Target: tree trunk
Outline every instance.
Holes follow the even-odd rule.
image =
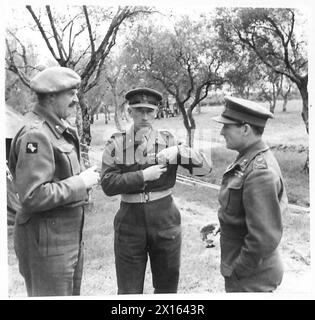
[[[115,108],[114,117],[115,124],[117,129],[121,131],[122,130],[123,130],[121,123],[122,117],[119,103],[118,102],[116,91],[113,92]]]
[[[184,104],[184,103],[177,101],[178,102],[178,106],[180,110],[183,117],[183,122],[185,127],[187,131],[186,142],[190,148],[191,146],[192,148],[194,141],[194,132],[196,127],[194,119],[192,115],[192,109],[190,108],[187,109],[187,113]]]
[[[90,166],[89,156],[88,154],[89,148],[91,141],[90,122],[90,118],[87,104],[85,103],[83,93],[78,91],[78,95],[81,113],[81,120],[82,130],[78,130],[80,137],[81,152],[83,161],[85,166],[88,167]]]
[[[302,98],[303,104],[302,112],[301,115],[306,127],[307,134],[309,134],[309,119],[308,100],[307,80],[307,79],[301,83],[298,87],[299,90]],[[306,162],[304,166],[303,171],[308,174],[309,172],[309,154],[308,152]]]
[[[285,93],[286,94],[281,95],[283,96],[283,104],[282,111],[285,112],[287,111],[287,102],[288,104],[289,97],[291,90],[291,86],[290,84],[288,88]]]
[[[195,129],[190,127],[190,128],[187,129],[186,144],[190,147],[193,148],[194,144],[195,130]]]
[[[80,140],[83,133],[82,122],[82,114],[80,105],[78,104],[76,107],[76,114],[75,123],[77,130],[78,134],[80,138]]]
[[[192,110],[194,109],[191,107],[189,107],[187,111],[187,114],[189,122],[189,127],[187,128],[186,128],[188,132],[187,143],[189,147],[193,147],[194,143],[194,135],[196,126],[195,121],[193,117]],[[187,129],[189,128],[189,130]]]
[[[276,104],[276,102],[277,101],[273,100],[270,105],[270,111],[273,115],[275,110]]]
[[[283,102],[282,111],[284,112],[288,111],[287,110],[288,96],[284,96],[283,98]]]

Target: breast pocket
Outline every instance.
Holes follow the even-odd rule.
[[[222,192],[222,195],[221,200],[224,208],[227,213],[236,214],[239,212],[242,204],[243,179],[238,176],[234,176],[230,178]]]
[[[75,175],[80,173],[80,166],[76,151],[74,147],[75,146],[73,146],[69,144],[61,144],[56,146],[57,151],[56,160],[56,170],[60,171],[61,175],[65,176],[61,178],[65,178],[70,176]]]

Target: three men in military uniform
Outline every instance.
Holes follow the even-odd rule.
[[[34,296],[79,294],[82,274],[82,232],[84,216],[84,205],[88,198],[88,190],[99,181],[95,166],[85,171],[80,162],[80,148],[76,131],[64,120],[70,115],[77,100],[76,90],[81,78],[69,68],[53,67],[40,72],[31,82],[31,88],[37,93],[39,102],[27,117],[28,121],[13,140],[9,164],[15,180],[22,209],[17,213],[15,231],[15,246],[21,273],[25,279],[28,295]],[[121,194],[121,204],[114,221],[115,238],[114,247],[118,293],[142,293],[147,262],[149,256],[155,293],[176,293],[178,287],[180,264],[181,236],[181,217],[172,197],[172,189],[175,183],[178,164],[202,176],[212,170],[204,154],[178,142],[175,136],[168,130],[156,130],[153,126],[156,111],[162,98],[160,92],[147,88],[140,88],[129,91],[126,96],[134,124],[126,131],[114,133],[106,144],[102,160],[101,186],[107,196]],[[214,120],[224,124],[221,133],[225,138],[227,147],[240,153],[235,162],[228,167],[223,176],[219,199],[220,206],[218,214],[221,232],[221,272],[225,280],[226,292],[255,291],[274,291],[282,280],[283,269],[278,247],[282,236],[282,213],[286,209],[287,199],[282,176],[277,161],[261,138],[267,119],[273,115],[259,105],[247,100],[227,97],[225,111]]]
[[[179,164],[191,171],[198,168],[198,174],[202,175],[210,172],[211,168],[204,154],[179,143],[174,135],[166,130],[157,130],[152,126],[162,95],[157,91],[147,88],[138,88],[128,92],[125,97],[129,104],[130,114],[133,120],[133,124],[127,131],[115,133],[107,143],[103,155],[102,164],[101,185],[106,195],[111,196],[121,194],[121,204],[114,221],[115,236],[114,243],[115,260],[118,290],[118,294],[142,294],[147,260],[150,257],[150,262],[155,293],[176,293],[179,279],[181,239],[181,217],[172,197],[172,188],[175,184],[177,168]]]
[[[267,119],[274,116],[266,109],[255,102],[233,97],[226,97],[226,107],[221,115],[213,119],[223,125],[221,133],[225,139],[227,148],[238,152],[238,157],[226,170],[223,176],[221,188],[219,194],[219,201],[220,205],[218,213],[221,233],[220,241],[221,249],[221,272],[225,280],[225,291],[230,292],[267,292],[274,291],[281,282],[283,274],[283,267],[279,251],[279,245],[282,235],[283,228],[282,223],[282,215],[287,207],[287,198],[283,180],[279,166],[274,156],[262,139],[262,136]]]

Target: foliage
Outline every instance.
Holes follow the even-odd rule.
[[[139,26],[136,34],[130,41],[126,49],[134,58],[133,62],[135,66],[134,68],[141,73],[142,78],[158,84],[157,87],[161,86],[166,93],[174,97],[182,113],[185,126],[188,132],[189,142],[191,143],[191,131],[195,129],[195,123],[192,115],[192,111],[201,101],[207,97],[209,89],[221,86],[223,83],[221,68],[223,64],[220,53],[215,43],[211,30],[211,26],[202,16],[198,21],[194,21],[187,16],[182,16],[179,20],[175,22],[173,30],[161,27],[147,26]]]
[[[48,5],[44,7],[33,7],[27,4],[26,8],[29,12],[35,25],[34,30],[38,30],[48,50],[55,61],[61,66],[75,69],[81,77],[81,85],[78,94],[81,108],[82,122],[82,128],[81,143],[88,146],[91,140],[90,131],[90,120],[88,106],[83,95],[98,84],[104,63],[115,44],[118,32],[125,20],[131,19],[139,15],[151,13],[151,9],[144,7],[133,7],[129,6],[121,7],[103,7],[71,6],[71,10],[57,7],[52,7]],[[16,53],[11,47],[7,45],[10,59],[7,59],[7,68],[18,75],[25,85],[29,87],[29,78],[26,73],[18,68],[15,57]]]
[[[298,10],[289,8],[234,8],[232,9],[218,9],[217,14],[216,24],[218,32],[222,41],[226,46],[230,43],[237,47],[246,48],[255,53],[261,62],[268,68],[277,74],[281,74],[289,78],[299,89],[303,102],[303,109],[302,116],[308,132],[308,93],[307,89],[308,77],[307,43],[302,31],[296,26],[303,25],[303,17]]]

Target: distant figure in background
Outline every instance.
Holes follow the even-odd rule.
[[[110,121],[110,114],[109,105],[105,103],[103,103],[103,109],[105,117],[105,124],[108,124],[108,121]]]
[[[262,136],[267,119],[274,117],[268,110],[256,103],[247,100],[231,97],[225,97],[226,105],[222,115],[212,119],[224,125],[220,133],[225,139],[227,149],[236,150],[239,154],[235,161],[227,168],[223,176],[219,197],[220,206],[218,213],[221,235],[220,241],[221,251],[221,272],[225,280],[225,291],[230,292],[273,292],[282,281],[283,273],[283,267],[279,250],[279,246],[282,236],[282,214],[287,208],[287,197],[281,172],[277,161],[267,145],[262,141]]]
[[[84,220],[84,206],[88,200],[90,189],[98,183],[99,175],[94,167],[84,170],[80,162],[80,145],[76,130],[65,120],[75,112],[78,101],[77,94],[77,88],[81,81],[79,75],[70,69],[62,67],[52,67],[39,72],[30,82],[31,89],[37,93],[38,101],[32,112],[25,116],[25,124],[16,135],[12,143],[9,159],[9,167],[14,179],[22,208],[16,214],[14,242],[15,249],[19,264],[19,270],[25,280],[28,296],[56,296],[79,295],[80,291],[83,265],[82,231]]]
[[[137,88],[126,93],[126,100],[128,101],[133,124],[128,130],[113,134],[110,140],[106,143],[102,161],[101,185],[106,195],[110,196],[121,194],[121,204],[114,221],[115,236],[114,241],[115,260],[118,290],[118,294],[143,294],[143,289],[147,260],[149,256],[155,293],[176,293],[179,279],[181,240],[181,217],[172,197],[172,189],[176,181],[176,173],[179,164],[194,173],[200,175],[208,174],[211,168],[204,154],[177,142],[176,137],[167,130],[157,130],[153,128],[153,123],[159,105],[163,96],[157,91],[147,88]]]

